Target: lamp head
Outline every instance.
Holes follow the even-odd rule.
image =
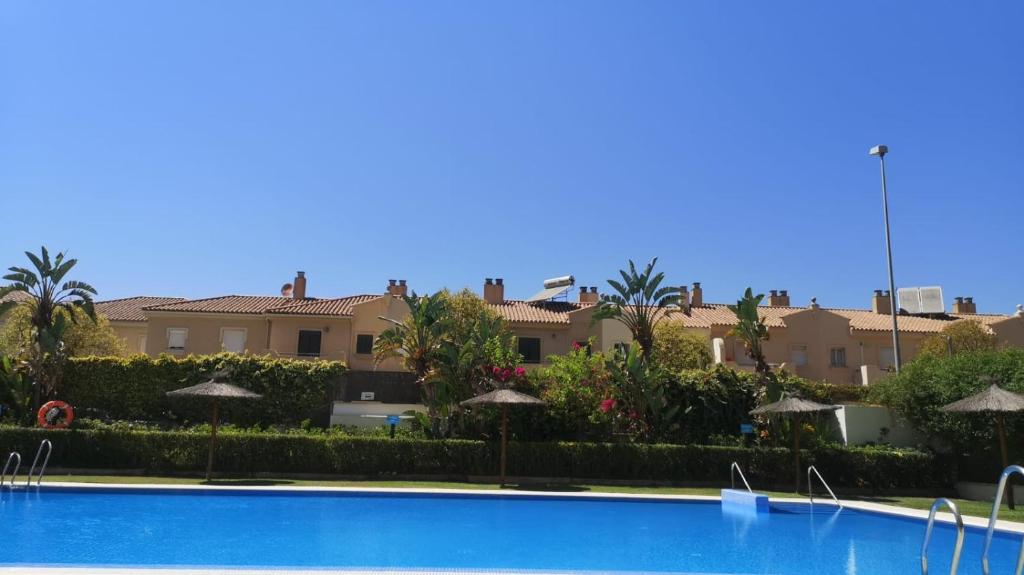
[[[869,151],[869,155],[883,157],[888,153],[888,147],[885,145],[879,145],[872,147]]]

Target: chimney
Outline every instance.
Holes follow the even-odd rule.
[[[769,298],[769,306],[776,307],[790,307],[790,300],[788,290],[771,290]]]
[[[581,286],[579,294],[579,303],[584,304],[595,304],[599,302],[600,298],[597,287],[592,285],[589,289],[585,286]]]
[[[686,285],[684,285],[679,287],[680,293],[679,295],[680,305],[681,308],[688,313],[691,305],[690,300],[690,294]]]
[[[891,315],[891,295],[889,291],[878,290],[874,290],[874,294],[872,297],[872,311],[877,314]]]
[[[504,287],[502,278],[498,278],[494,279],[486,277],[483,292],[483,299],[489,304],[494,305],[503,304],[505,300],[504,297]]]
[[[692,307],[700,307],[703,305],[702,298],[702,290],[700,282],[694,282],[692,286],[691,298],[690,299]]]
[[[296,271],[296,277],[293,283],[292,294],[293,299],[298,300],[306,299],[306,288],[307,282],[304,271]]]
[[[407,295],[407,280],[401,280],[389,279],[386,293],[393,296],[400,297]]]
[[[977,310],[975,302],[973,301],[973,297],[956,297],[953,306],[953,313],[958,314],[976,314]]]

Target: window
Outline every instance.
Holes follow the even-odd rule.
[[[322,332],[318,330],[299,330],[298,334],[297,351],[297,355],[304,357],[319,357],[321,350]]]
[[[807,345],[796,344],[795,345],[791,345],[790,356],[792,363],[796,366],[806,366],[808,362]]]
[[[246,330],[243,328],[222,328],[221,333],[221,344],[224,351],[235,353],[244,353],[246,345]]]
[[[892,370],[895,366],[895,357],[893,348],[889,347],[890,348],[879,348],[879,367],[884,370]]]
[[[184,350],[185,348],[188,336],[188,328],[168,328],[167,333],[167,341],[168,339],[167,348],[170,350]]]
[[[356,342],[356,353],[367,355],[372,353],[373,345],[373,335],[369,334],[358,334]]]
[[[518,353],[523,356],[524,363],[540,363],[541,359],[541,339],[539,338],[520,337],[518,340]]]
[[[746,348],[742,341],[734,341],[734,356],[737,364],[747,366],[754,365],[754,361],[747,353]]]
[[[830,349],[830,367],[843,368],[847,367],[846,351],[846,347],[834,347]]]

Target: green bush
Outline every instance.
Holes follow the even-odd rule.
[[[982,414],[950,414],[939,411],[942,406],[982,391],[989,385],[988,377],[1000,383],[1004,389],[1024,394],[1024,349],[1006,349],[999,351],[957,353],[953,357],[921,356],[904,366],[900,374],[890,376],[870,388],[869,399],[888,406],[907,418],[916,428],[928,436],[944,440],[959,452],[972,458],[980,476],[990,479],[998,475],[1000,468],[993,416]],[[1023,418],[1010,416],[1006,420],[1011,460],[1017,460],[1024,455],[1021,443],[1011,440],[1024,430]]]
[[[93,414],[111,419],[192,422],[208,421],[210,417],[210,400],[167,398],[166,392],[208,380],[213,372],[227,369],[231,382],[264,395],[263,399],[254,401],[242,400],[222,402],[222,419],[245,426],[297,423],[326,409],[330,384],[344,373],[346,367],[340,362],[293,360],[223,353],[214,355],[177,358],[166,356],[151,358],[144,356],[71,358],[65,369],[60,398],[74,406],[80,416]]]
[[[305,473],[366,477],[429,476],[455,479],[496,475],[498,459],[496,443],[459,440],[421,440],[354,437],[332,434],[284,434],[235,432],[218,437],[217,471],[239,474],[262,473],[300,474]],[[513,476],[583,480],[624,480],[724,485],[728,482],[730,463],[737,460],[755,485],[766,488],[787,486],[792,479],[792,455],[788,449],[724,447],[713,446],[586,443],[514,443],[509,444],[509,474]],[[111,428],[91,430],[45,430],[0,427],[0,447],[32,455],[41,439],[50,438],[54,445],[52,467],[91,469],[131,469],[149,472],[196,472],[205,468],[209,436],[203,433],[138,431]],[[817,466],[834,487],[879,491],[898,489],[932,489],[949,487],[953,480],[945,462],[930,454],[908,450],[853,448],[801,452],[805,462]]]

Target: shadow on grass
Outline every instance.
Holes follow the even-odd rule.
[[[591,491],[590,487],[576,485],[566,484],[532,483],[526,483],[522,484],[507,485],[503,488],[507,490],[532,491],[555,492],[584,492]]]
[[[216,479],[209,481],[202,481],[199,485],[222,486],[265,486],[292,485],[296,482],[289,480],[257,479]]]

